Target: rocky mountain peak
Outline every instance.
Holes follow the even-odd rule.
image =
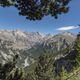
[[[70,32],[64,32],[60,34],[70,36],[74,36],[76,35]]]

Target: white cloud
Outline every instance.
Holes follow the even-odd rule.
[[[61,27],[55,30],[63,31],[76,29],[80,28],[79,26],[69,26],[65,27]]]

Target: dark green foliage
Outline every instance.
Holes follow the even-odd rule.
[[[71,1],[69,0],[16,0],[17,2],[16,8],[17,7],[19,11],[20,16],[21,15],[24,16],[26,16],[27,19],[34,20],[41,20],[44,16],[49,15],[54,16],[56,19],[58,16],[58,14],[65,13],[67,13],[69,8],[65,5],[69,5],[67,4]]]
[[[67,13],[69,11],[69,7],[67,6],[68,4],[71,0],[0,0],[0,5],[4,7],[6,6],[15,5],[15,6],[19,11],[19,15],[26,16],[27,19],[32,20],[40,20],[45,16],[49,15],[54,16],[57,20],[58,16],[59,15],[63,13]]]
[[[53,80],[53,76],[54,78],[53,73],[53,68],[52,63],[53,65],[53,60],[50,54],[44,53],[46,54],[41,55],[39,58],[39,60],[37,66],[35,70],[35,73],[37,80]]]
[[[17,68],[16,65],[16,59],[19,57],[16,55],[13,60],[12,62],[7,62],[6,64],[2,65],[0,63],[0,79],[3,80],[25,80],[24,74],[24,70],[21,68]]]
[[[75,39],[74,49],[79,52],[77,53],[80,53],[80,31],[79,34],[77,36],[76,41]]]
[[[15,0],[0,0],[0,6],[4,7],[8,6],[7,7],[14,5]]]
[[[7,63],[1,66],[0,73],[0,79],[5,80],[8,75],[13,69],[14,67],[15,69],[15,67],[14,63],[10,62]]]
[[[8,77],[7,75],[5,80],[25,80],[25,76],[24,71],[22,68],[14,68],[8,75]]]
[[[77,52],[76,60],[80,66],[80,32],[77,36],[77,37],[75,41],[74,48]]]
[[[32,72],[28,73],[27,72],[26,80],[36,80],[36,76],[34,72],[30,73]]]

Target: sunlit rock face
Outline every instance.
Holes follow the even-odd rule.
[[[27,32],[24,32],[20,30],[0,30],[0,39],[5,40],[11,41],[15,43],[12,45],[16,48],[22,49],[23,48],[29,48],[35,44],[36,43],[42,41],[43,37],[43,35],[41,33],[37,32],[29,32],[31,33]]]

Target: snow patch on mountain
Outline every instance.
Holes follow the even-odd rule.
[[[24,61],[24,67],[30,66],[29,65],[28,60],[28,56]]]

